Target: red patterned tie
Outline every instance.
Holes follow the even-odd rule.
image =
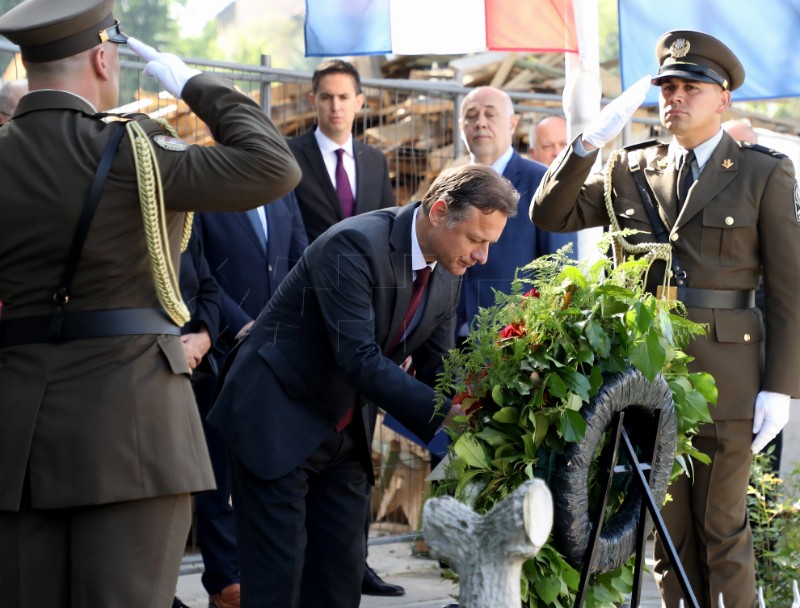
[[[339,198],[344,217],[349,217],[353,215],[354,207],[354,198],[349,178],[343,163],[343,157],[345,150],[340,148],[336,150],[337,158],[337,163],[335,171],[336,185],[337,194]]]
[[[408,308],[404,317],[401,325],[392,344],[387,353],[391,354],[395,350],[405,334],[410,324],[414,317],[422,298],[423,292],[428,282],[431,273],[431,269],[428,265],[423,268],[416,271],[416,278],[413,284],[411,297]],[[340,432],[346,428],[352,421],[354,413],[355,405],[352,405],[336,425],[336,431]]]

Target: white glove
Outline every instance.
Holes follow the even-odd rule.
[[[596,118],[589,123],[582,134],[582,139],[598,149],[602,148],[619,134],[634,112],[643,102],[650,88],[652,76],[648,75],[642,78],[627,89],[617,98],[605,107]]]
[[[159,52],[155,49],[134,38],[129,37],[127,43],[129,48],[142,58],[148,62],[144,70],[145,75],[157,78],[163,87],[176,98],[180,98],[183,89],[187,81],[194,76],[200,74],[200,70],[190,68],[174,54]]]
[[[755,402],[754,417],[752,431],[756,436],[751,445],[751,450],[755,455],[762,450],[783,428],[789,420],[790,396],[783,394],[765,391],[759,391]]]

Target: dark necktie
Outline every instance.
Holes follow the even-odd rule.
[[[354,205],[354,199],[348,175],[345,169],[343,161],[344,149],[336,149],[337,163],[335,173],[337,194],[339,199],[344,217],[349,217],[353,215]]]
[[[413,284],[411,298],[405,315],[391,346],[386,352],[389,354],[393,353],[407,331],[410,324],[413,319],[422,299],[423,292],[428,282],[431,273],[431,269],[428,265],[423,268],[416,271],[416,278]],[[341,432],[351,423],[353,418],[355,405],[352,405],[336,425],[336,431]]]
[[[679,203],[682,204],[685,202],[689,190],[694,181],[694,178],[691,164],[695,159],[695,154],[693,150],[689,150],[683,157],[683,161],[678,171],[677,184],[677,191]]]

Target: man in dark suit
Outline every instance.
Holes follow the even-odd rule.
[[[181,98],[209,126],[219,143],[212,148],[189,145],[165,134],[162,125],[142,115],[107,122],[101,112],[118,105],[120,45],[126,39],[112,13],[113,0],[25,0],[0,17],[0,33],[20,46],[30,88],[9,122],[0,129],[0,182],[3,188],[0,223],[0,299],[4,303],[0,326],[0,598],[17,608],[89,606],[170,606],[191,520],[191,493],[213,488],[214,482],[179,334],[187,312],[177,290],[171,260],[177,260],[188,210],[244,210],[286,194],[299,180],[299,169],[278,131],[257,104],[223,78],[191,69],[178,58],[128,38],[129,47],[148,57],[148,68],[174,96]],[[92,197],[87,194],[101,164],[109,170]],[[143,230],[143,215],[152,230]]]
[[[661,511],[700,607],[717,607],[720,594],[727,608],[752,608],[756,602],[753,544],[747,515],[746,496],[753,453],[760,451],[788,422],[790,395],[800,395],[800,309],[797,305],[796,288],[800,278],[800,196],[791,161],[782,154],[756,145],[738,144],[721,129],[721,116],[730,105],[731,93],[744,82],[744,69],[732,51],[714,37],[695,31],[666,32],[656,44],[659,75],[642,79],[606,108],[553,163],[534,196],[530,217],[539,225],[552,230],[571,230],[607,224],[640,231],[626,239],[629,245],[670,244],[672,268],[657,260],[648,273],[648,289],[669,285],[673,296],[685,304],[689,319],[707,326],[707,334],[689,344],[690,371],[707,371],[715,377],[718,393],[717,406],[711,408],[713,423],[701,426],[692,444],[711,459],[710,464],[695,462],[690,476],[681,476],[669,486],[671,498]],[[645,142],[613,153],[604,174],[589,175],[599,148],[612,141],[645,97],[651,82],[660,88],[659,107],[662,124],[674,137],[671,143]],[[670,562],[662,537],[656,538],[654,574],[665,606],[677,606],[683,595],[675,565]],[[763,275],[767,310],[766,325],[755,305],[755,292]]]
[[[341,60],[330,60],[319,65],[312,76],[312,90],[308,98],[316,114],[316,128],[299,137],[289,140],[289,145],[301,167],[303,177],[295,191],[310,243],[330,227],[344,218],[378,209],[391,207],[395,205],[386,161],[382,153],[373,147],[354,140],[352,135],[354,121],[364,102],[359,73],[352,64]],[[401,586],[387,583],[367,564],[361,592],[372,595],[402,595],[406,592]],[[371,517],[369,511],[365,523],[365,543],[368,539]]]
[[[221,366],[225,357],[277,290],[279,284],[309,244],[293,192],[284,197],[267,205],[243,213],[202,213],[195,216],[195,234],[213,277],[221,288],[221,320],[215,333],[217,340],[213,361]],[[224,441],[220,433],[205,422],[216,392],[216,376],[208,376],[193,382],[217,485],[216,490],[199,494],[194,498],[198,538],[204,565],[202,582],[216,608],[239,607],[239,574],[234,517],[230,502],[230,483],[229,468]]]
[[[345,220],[325,232],[308,248],[238,347],[209,421],[223,432],[231,453],[233,495],[239,540],[243,607],[358,607],[364,564],[363,526],[372,474],[369,444],[373,431],[367,401],[387,410],[419,437],[429,441],[443,422],[433,416],[436,397],[431,386],[454,337],[453,319],[461,276],[469,266],[487,261],[488,246],[499,238],[508,216],[516,212],[517,196],[509,182],[484,166],[468,166],[439,175],[420,204],[378,211]],[[406,374],[398,364],[411,354],[417,376]],[[442,412],[457,413],[443,397]]]
[[[310,243],[339,220],[361,213],[395,205],[386,161],[380,150],[354,140],[352,134],[355,117],[364,102],[359,73],[350,63],[340,60],[332,60],[319,65],[312,77],[312,91],[309,95],[310,102],[316,114],[317,127],[301,136],[289,140],[289,145],[304,175],[295,191]]]
[[[468,333],[470,324],[480,308],[495,304],[495,290],[509,294],[516,270],[542,255],[552,253],[569,243],[573,244],[573,256],[577,255],[577,239],[575,233],[553,233],[535,226],[527,219],[530,200],[546,170],[544,165],[524,158],[512,148],[512,139],[520,118],[514,112],[512,100],[506,93],[498,89],[486,86],[473,89],[462,101],[459,121],[462,138],[468,149],[472,162],[488,165],[511,182],[520,195],[519,215],[510,219],[501,237],[493,249],[491,258],[485,265],[472,267],[465,274],[459,308],[458,336],[463,339]]]
[[[181,328],[181,342],[188,367],[192,370],[191,378],[193,391],[203,420],[213,400],[213,389],[218,370],[216,362],[211,355],[219,330],[222,308],[222,291],[212,274],[203,253],[202,243],[197,232],[197,215],[195,215],[193,231],[186,250],[181,253],[179,283],[181,295],[191,314],[191,320]],[[215,539],[205,532],[209,518],[201,515],[200,503],[208,494],[216,494],[218,490],[198,493],[195,497],[195,512],[197,531],[205,566],[203,581],[207,590],[206,578],[214,571],[215,562],[204,558]],[[228,585],[209,592],[211,605],[215,608],[238,607],[238,583],[235,589],[228,589]],[[176,596],[171,608],[189,608]],[[209,445],[209,454],[213,466],[215,461],[213,447]],[[218,489],[220,482],[215,468],[215,473]],[[235,549],[234,545],[234,562],[235,566]]]

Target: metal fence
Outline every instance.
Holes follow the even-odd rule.
[[[458,109],[463,98],[471,89],[449,81],[379,79],[364,78],[362,83],[366,101],[353,129],[356,138],[381,150],[388,162],[396,201],[401,205],[419,196],[441,169],[463,156],[464,148],[458,133]],[[372,496],[373,528],[394,534],[417,529],[422,501],[427,488],[425,479],[430,465],[430,456],[425,450],[379,424],[372,449],[376,486]],[[311,73],[269,67],[268,57],[258,66],[188,59],[187,63],[204,71],[222,74],[234,80],[238,87],[259,102],[287,137],[302,133],[313,126],[314,116],[308,97],[311,87]],[[142,75],[143,63],[125,47],[121,47],[120,104],[125,111],[139,111],[169,119],[187,141],[212,143],[206,128],[182,103],[159,91],[157,82]],[[561,112],[561,95],[511,92],[515,108],[521,119],[513,144],[522,151],[526,151],[528,128],[544,115]],[[7,80],[22,77],[19,63],[15,58],[16,47],[0,40],[0,66]]]

